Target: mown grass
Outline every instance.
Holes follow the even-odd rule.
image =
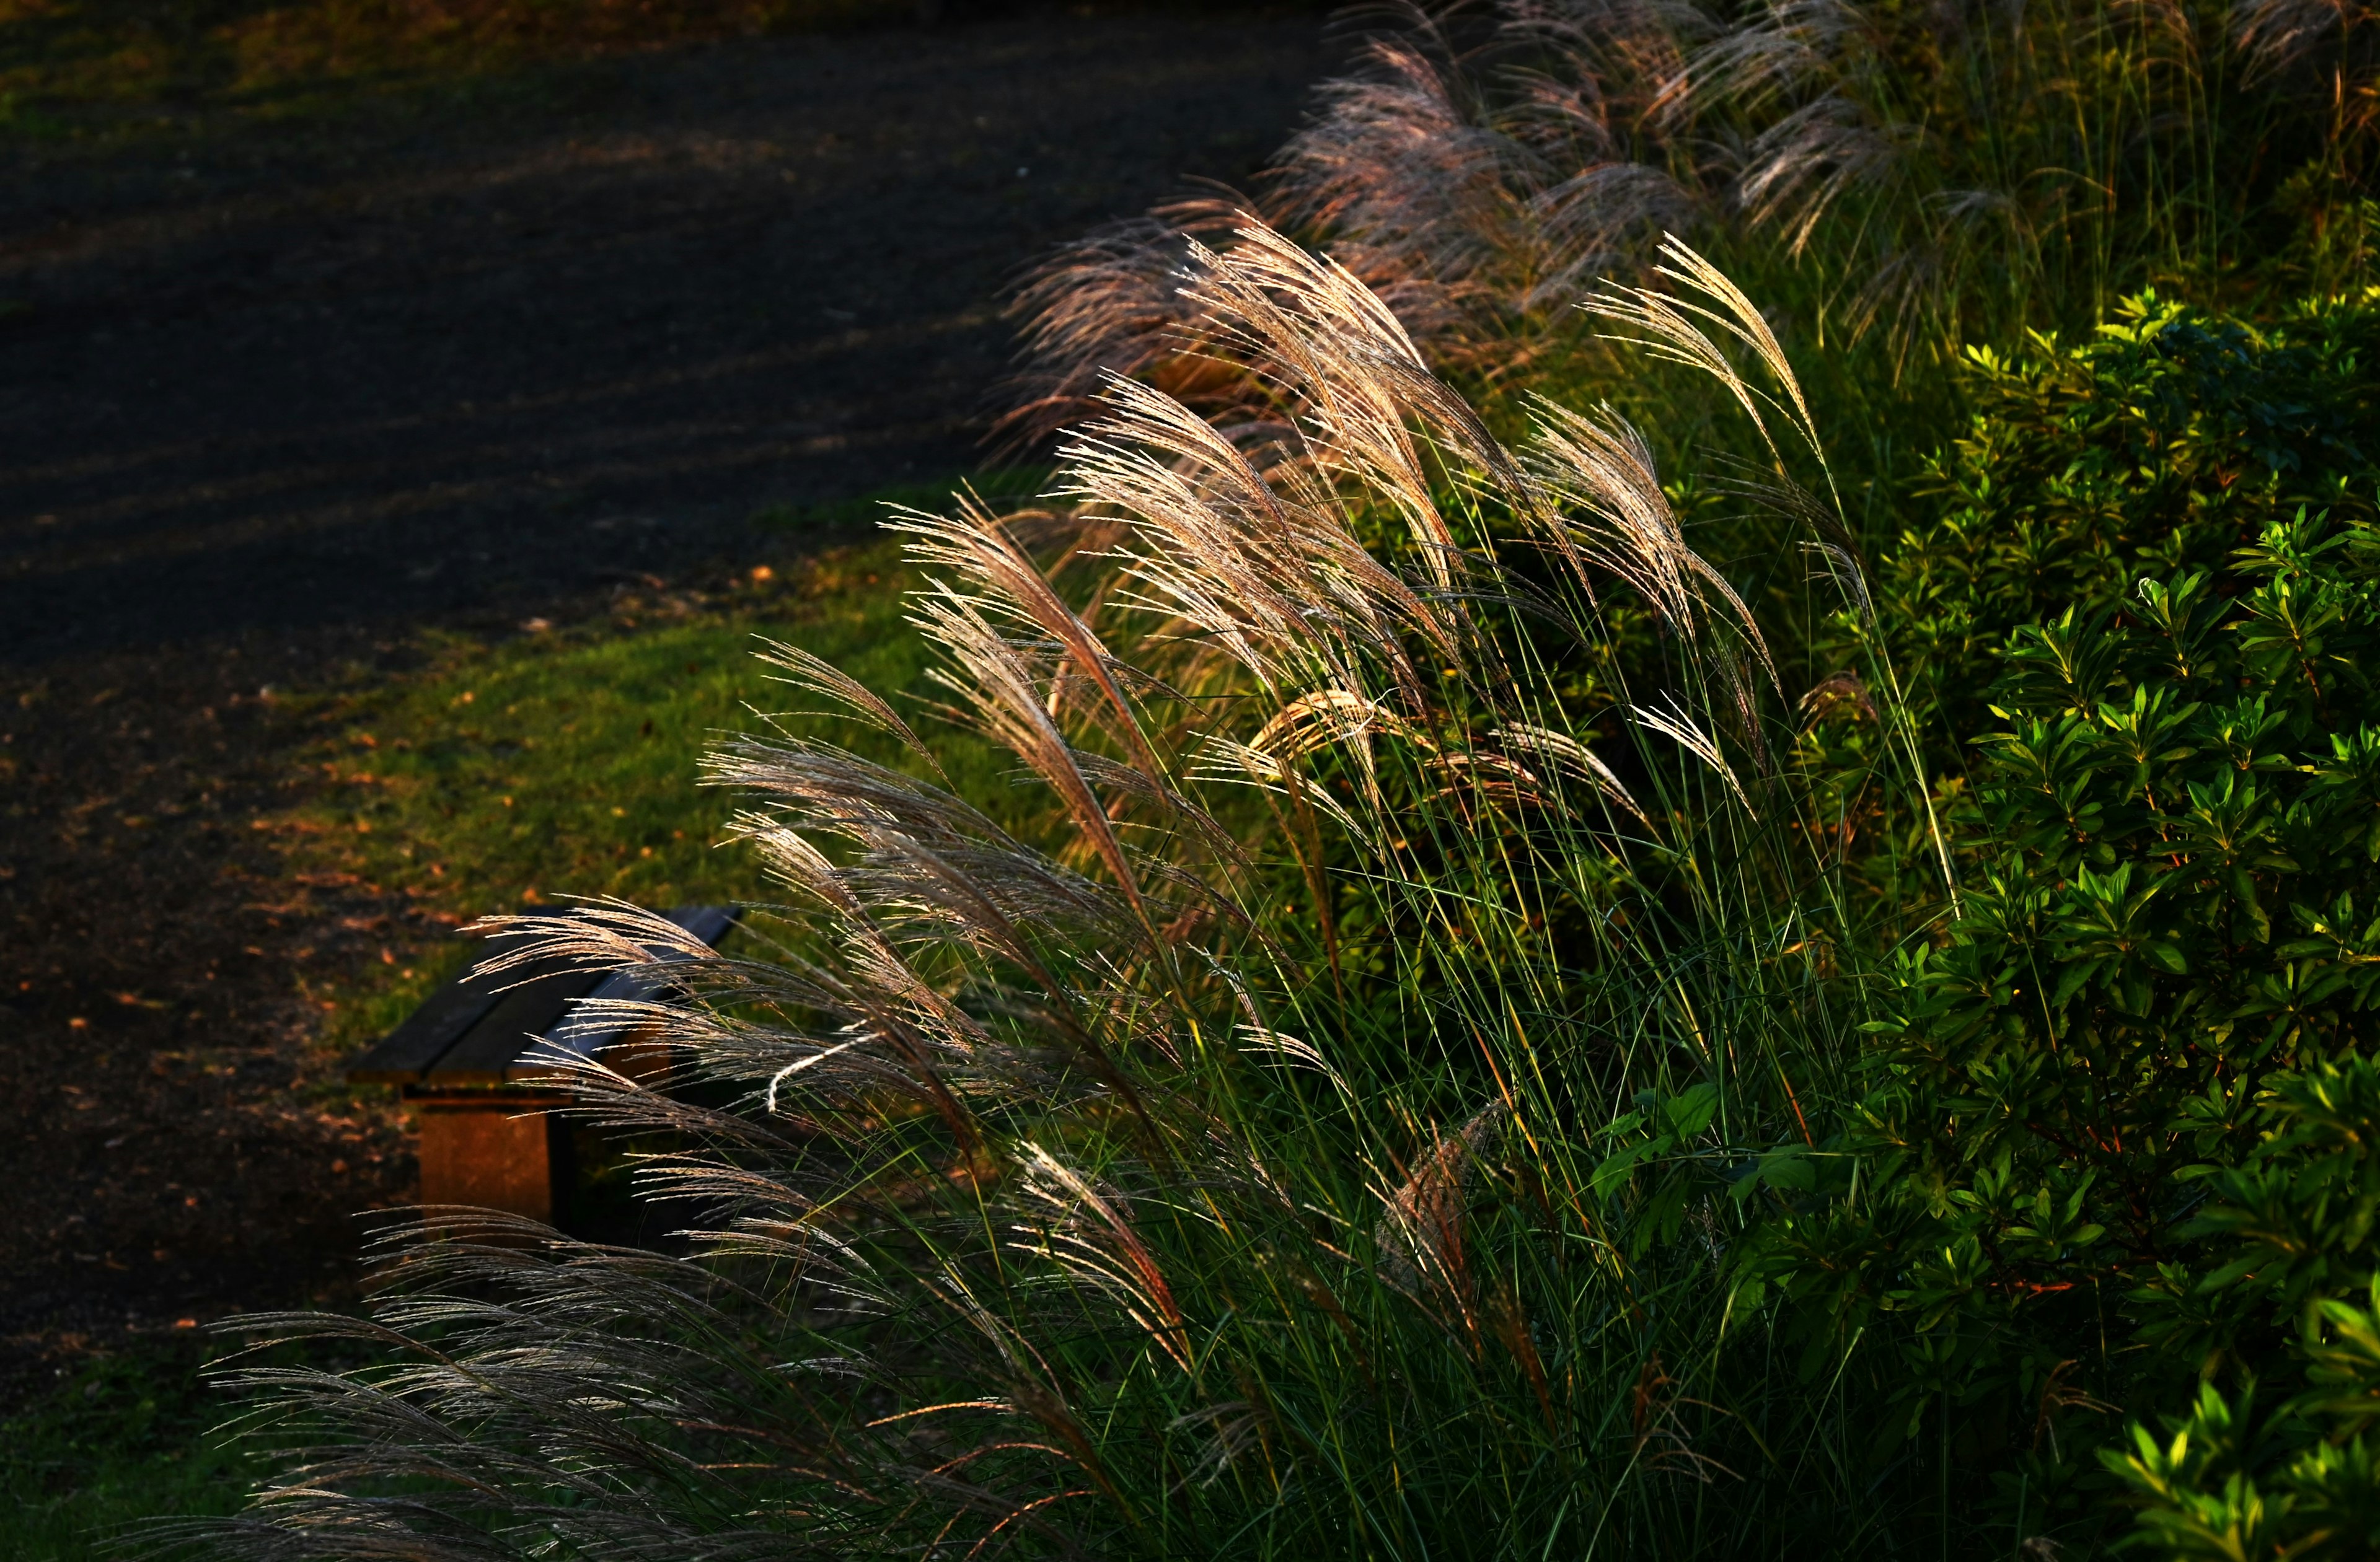
[[[19,1562],[82,1562],[108,1556],[108,1539],[133,1521],[163,1513],[194,1516],[234,1512],[245,1485],[247,1459],[207,1434],[227,1412],[227,1406],[199,1380],[203,1350],[195,1339],[165,1340],[87,1362],[25,1411],[0,1423],[0,1554]]]
[[[375,89],[483,79],[536,67],[571,64],[638,49],[710,39],[897,21],[915,15],[909,0],[0,0],[0,130],[63,134],[97,110],[229,108],[285,114]]]
[[[735,39],[917,25],[918,0],[0,0],[0,138],[64,139],[180,129],[225,116],[278,122],[334,115],[372,101],[527,102],[543,109],[569,105],[609,91],[602,61],[646,50]],[[940,7],[951,19],[1013,8],[958,2]]]
[[[364,1359],[337,1343],[302,1342],[257,1350],[197,1329],[151,1336],[83,1361],[13,1415],[0,1420],[0,1556],[11,1562],[111,1562],[125,1556],[128,1535],[144,1522],[237,1513],[260,1470],[255,1453],[229,1435],[228,1423],[240,1409],[203,1375],[212,1363],[335,1370]]]
[[[748,897],[754,888],[747,862],[719,850],[737,800],[698,782],[698,755],[722,733],[764,730],[768,714],[803,727],[794,698],[753,655],[765,638],[795,643],[919,701],[929,697],[925,644],[905,624],[903,594],[915,581],[892,542],[867,541],[788,564],[710,601],[663,595],[592,623],[495,643],[445,640],[420,672],[359,692],[323,697],[326,735],[313,759],[337,781],[286,820],[297,871],[354,876],[455,926],[482,914],[586,897],[614,896],[658,907]],[[470,941],[459,938],[360,973],[333,1002],[323,1045],[344,1051],[381,1035],[470,956]],[[954,763],[978,789],[1002,790],[1002,762],[987,745],[959,743]],[[897,764],[897,745],[887,744],[868,757]]]

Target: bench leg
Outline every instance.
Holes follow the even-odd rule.
[[[496,1209],[552,1225],[565,1216],[569,1176],[569,1139],[566,1120],[549,1109],[566,1103],[567,1097],[492,1091],[471,1095],[419,1096],[411,1100],[419,1126],[420,1201],[425,1205],[460,1205]]]

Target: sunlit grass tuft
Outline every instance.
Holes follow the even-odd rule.
[[[360,720],[394,761],[314,822],[357,870],[432,877],[455,908],[623,890],[654,903],[709,888],[700,842],[731,834],[759,859],[746,955],[671,962],[683,999],[632,1011],[670,1046],[683,1092],[589,1066],[573,1082],[593,1120],[672,1137],[640,1184],[697,1227],[698,1258],[586,1249],[511,1228],[482,1247],[459,1226],[413,1233],[374,1323],[257,1320],[387,1349],[425,1319],[419,1370],[367,1368],[285,1386],[286,1458],[345,1462],[263,1498],[237,1526],[186,1521],[157,1532],[225,1556],[419,1549],[429,1526],[524,1520],[562,1547],[664,1552],[990,1553],[1012,1530],[1032,1553],[1291,1556],[1730,1555],[1804,1505],[1876,1507],[1871,1478],[1804,1390],[1767,1367],[1719,1377],[1733,1306],[1757,1302],[1726,1261],[1756,1205],[1716,1199],[1720,1171],[1819,1143],[1861,1009],[1823,984],[1863,951],[1795,780],[1772,762],[1788,728],[1755,615],[1683,536],[1641,436],[1616,416],[1547,416],[1519,452],[1497,442],[1359,282],[1264,228],[1226,255],[1200,254],[1196,298],[1277,373],[1285,420],[1263,466],[1175,400],[1121,381],[1056,485],[1079,509],[1015,525],[970,502],[896,521],[926,587],[900,630],[877,580],[790,603],[780,664],[856,719],[806,733],[722,720],[736,687],[689,649],[764,627],[750,611],[571,646],[520,642],[437,667]],[[520,923],[537,954],[649,968],[664,923],[610,906]],[[664,718],[707,749],[703,771],[739,788],[743,811],[639,767]],[[1682,283],[1731,333],[1759,333],[1751,307],[1680,247]],[[911,733],[927,673],[956,717],[1014,757]],[[1608,626],[1630,599],[1674,653],[1635,655]],[[1722,1508],[1699,1499],[1717,1474],[1762,1483]],[[1780,356],[1779,413],[1815,443]],[[1682,326],[1663,338],[1722,367],[1719,350]],[[372,1495],[426,1475],[402,1512]]]

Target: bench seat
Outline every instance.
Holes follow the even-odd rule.
[[[572,1173],[568,1124],[558,1110],[573,1099],[559,1084],[552,1059],[558,1051],[592,1059],[634,1047],[637,1038],[624,1030],[605,1032],[565,1023],[579,999],[633,999],[653,996],[655,986],[629,973],[594,971],[547,962],[490,976],[468,970],[433,993],[407,1020],[349,1066],[350,1083],[395,1084],[419,1124],[420,1203],[495,1208],[549,1223],[564,1217]],[[666,914],[667,919],[709,945],[716,945],[735,922],[735,907],[686,905]]]

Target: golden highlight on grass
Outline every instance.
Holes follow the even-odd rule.
[[[2235,290],[2297,285],[2289,247],[2300,234],[2325,235],[2323,287],[2347,276],[2367,248],[2380,37],[2364,8],[2222,0],[2145,6],[2095,0],[2025,6],[1855,6],[1841,0],[1763,0],[1732,7],[1631,0],[1429,0],[1364,14],[1378,29],[1247,198],[1192,197],[1101,229],[1051,254],[1015,295],[1026,361],[1012,390],[1011,432],[1028,442],[1081,416],[1101,364],[1159,383],[1209,411],[1238,407],[1253,390],[1225,345],[1202,339],[1175,288],[1191,241],[1213,242],[1236,204],[1320,247],[1380,298],[1439,367],[1493,383],[1572,372],[1579,344],[1572,308],[1607,283],[1696,279],[1681,235],[1754,284],[1809,346],[1872,345],[1891,377],[2031,329],[2085,331],[2144,284]],[[1758,322],[1745,341],[1767,356],[1776,335]]]
[[[597,1248],[520,1222],[444,1210],[392,1237],[374,1318],[246,1318],[246,1332],[372,1340],[384,1363],[341,1374],[240,1374],[280,1471],[239,1520],[163,1525],[152,1541],[243,1556],[473,1556],[551,1545],[589,1555],[1512,1555],[1515,1546],[1725,1549],[1758,1515],[1702,1507],[1702,1487],[1762,1456],[1659,1363],[1708,1359],[1728,1314],[1721,1228],[1663,1256],[1612,1246],[1611,1103],[1665,1099],[1685,1156],[1783,1131],[1851,1042],[1853,1016],[1810,1017],[1816,955],[1779,956],[1785,932],[1835,914],[1798,781],[1767,757],[1798,717],[1740,673],[1751,614],[1672,526],[1625,521],[1659,486],[1623,424],[1592,423],[1645,471],[1578,470],[1576,436],[1511,452],[1427,369],[1395,315],[1349,272],[1249,221],[1225,247],[1190,250],[1199,329],[1260,367],[1275,423],[1217,429],[1159,391],[1117,381],[1054,485],[1069,509],[1005,517],[973,501],[897,520],[919,575],[911,620],[935,649],[938,715],[1006,752],[1042,812],[994,816],[983,768],[916,764],[929,731],[808,648],[765,653],[881,757],[778,722],[715,745],[705,777],[743,800],[731,827],[773,886],[735,952],[667,963],[678,996],[638,1007],[679,1060],[669,1091],[583,1059],[571,1066],[593,1120],[652,1135],[643,1177],[693,1230],[691,1256]],[[1669,591],[1682,655],[1652,684],[1581,703],[1565,671],[1603,643],[1611,603]],[[662,923],[618,900],[563,918],[497,919],[542,955],[662,975]],[[1824,1416],[1797,1388],[1761,1413]],[[1811,1472],[1853,1500],[1851,1466]]]

